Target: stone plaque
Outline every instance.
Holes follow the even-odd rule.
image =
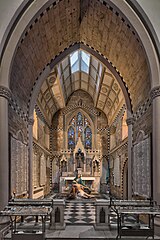
[[[140,141],[136,142],[136,143],[133,148],[133,188],[134,194],[140,195],[146,197],[150,197],[151,195],[151,168],[150,164],[151,158],[151,150],[150,137],[146,137],[144,136]]]
[[[17,139],[13,137],[11,137],[11,194],[13,191],[17,194],[15,195],[20,195],[25,192],[27,191],[28,187],[27,185],[28,181],[28,149],[27,145]]]

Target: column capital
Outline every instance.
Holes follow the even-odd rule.
[[[7,100],[11,99],[11,93],[10,89],[9,89],[6,87],[0,85],[0,97],[3,97],[7,99]]]
[[[134,119],[135,118],[131,117],[127,119],[126,122],[128,126],[133,124],[134,120]]]
[[[151,99],[153,102],[153,98],[154,99],[159,96],[160,96],[160,86],[159,86],[152,88],[152,89],[150,93]]]
[[[34,120],[31,116],[29,119],[28,117],[28,124],[33,126],[34,122]]]

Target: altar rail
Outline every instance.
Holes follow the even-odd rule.
[[[42,199],[38,200],[32,199],[11,199],[13,200],[9,202],[8,205],[9,206],[45,206],[52,207],[53,205],[53,200],[51,199]]]
[[[95,230],[105,230],[110,228],[110,223],[109,219],[111,214],[111,211],[115,211],[117,215],[117,225],[118,237],[124,236],[128,236],[127,234],[135,235],[138,234],[148,236],[154,236],[154,217],[160,214],[160,207],[154,201],[148,200],[117,200],[112,198],[107,200],[101,199],[97,199],[95,202],[96,213],[96,217]],[[41,214],[39,214],[38,210],[43,209],[51,209],[47,214],[48,217],[50,217],[50,228],[56,230],[61,229],[65,229],[64,215],[65,203],[64,199],[44,199],[40,200],[28,199],[13,199],[13,201],[10,201],[6,209],[8,209],[8,213],[5,210],[0,212],[0,215],[4,216],[8,216],[15,215],[15,211],[20,209],[21,213],[17,211],[16,215],[21,217],[22,224],[25,217],[30,215],[30,210],[36,210],[32,216],[36,217],[37,222],[39,216],[41,219]],[[150,221],[147,229],[136,228],[130,225],[128,229],[128,225],[126,231],[123,227],[123,223],[125,222],[127,214],[129,215],[133,214],[137,216],[138,222],[135,221],[136,225],[138,223],[140,215],[145,215],[149,216]],[[43,220],[45,227],[45,215]],[[23,214],[23,208],[25,210],[25,214]],[[12,212],[11,215],[9,212]],[[87,201],[85,198],[85,202]],[[128,230],[132,229],[132,231]]]
[[[157,206],[157,205],[156,201],[150,200],[152,199],[146,200],[119,200],[110,198],[110,206],[115,208],[118,207],[126,207],[130,206],[132,207],[136,206],[143,207],[151,206],[154,207],[152,206]]]
[[[135,222],[136,224],[140,222],[140,215],[148,216],[147,214],[149,214],[149,221],[150,221],[149,226],[149,230],[137,231],[137,234],[141,234],[145,236],[148,234],[148,235],[153,236],[154,234],[153,221],[154,215],[150,213],[154,208],[154,214],[156,211],[156,215],[160,215],[160,207],[158,206],[157,205],[155,201],[147,200],[120,200],[109,198],[111,199],[106,200],[102,199],[97,199],[95,203],[96,213],[96,221],[94,225],[95,229],[98,230],[106,230],[110,228],[112,224],[111,225],[112,221],[111,220],[113,216],[113,212],[115,212],[117,216],[117,224],[118,236],[122,236],[122,235],[126,236],[128,235],[130,231],[131,233],[130,237],[133,233],[133,237],[135,234],[135,230],[131,231],[128,230],[128,232],[122,229],[121,228],[125,219],[125,214],[121,213],[122,210],[127,212],[128,211],[130,215],[130,208],[135,214]],[[130,229],[134,226],[129,226]],[[146,213],[146,208],[148,212]]]

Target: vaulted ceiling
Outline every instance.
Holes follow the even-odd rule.
[[[86,52],[82,50],[77,50],[68,56],[59,63],[57,65],[51,72],[48,78],[44,82],[40,90],[37,101],[37,104],[42,112],[50,122],[53,116],[56,112],[58,110],[65,107],[70,96],[73,92],[80,89],[85,91],[89,93],[93,100],[95,107],[103,111],[106,115],[109,121],[111,121],[115,115],[120,109],[125,102],[124,96],[118,82],[110,71],[99,61],[94,57]]]
[[[90,61],[89,74],[79,70],[71,75],[70,56],[67,57],[56,66],[51,67],[53,62],[67,49],[76,43],[82,42],[96,52],[108,59],[108,61],[116,70],[122,78],[132,104],[133,111],[136,111],[139,106],[148,98],[150,89],[149,72],[145,52],[140,39],[132,25],[121,12],[107,1],[91,0],[61,0],[52,3],[36,15],[22,36],[16,50],[11,71],[11,76],[10,87],[15,98],[18,104],[24,112],[28,112],[29,104],[35,86],[39,80],[39,78],[49,65],[51,72],[40,90],[38,100],[48,112],[50,116],[58,109],[65,105],[70,94],[77,89],[84,89],[93,97],[95,106],[103,110],[108,116],[113,115],[122,100],[123,96],[122,92],[117,81],[111,72],[103,65],[100,75],[100,69],[101,63],[96,67],[96,59],[91,56]]]

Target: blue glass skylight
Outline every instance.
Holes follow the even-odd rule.
[[[82,51],[81,50],[82,59],[86,64],[89,68],[90,59],[90,55]]]
[[[81,71],[86,72],[88,75],[89,71],[89,67],[83,60],[81,63]]]
[[[74,53],[70,55],[70,61],[72,67],[74,64],[78,59],[78,51],[74,52]]]
[[[71,70],[71,74],[72,73],[79,71],[82,71],[88,74],[89,72],[90,59],[90,55],[81,50],[79,51],[77,51],[70,55]]]
[[[77,63],[76,61],[74,65],[71,65],[71,72],[73,73],[79,71],[79,61],[77,61]]]

